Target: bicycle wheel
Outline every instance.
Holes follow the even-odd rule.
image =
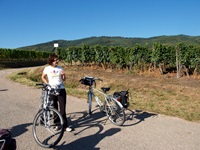
[[[92,93],[88,92],[88,112],[91,116],[92,112],[91,110],[92,108]]]
[[[38,144],[43,147],[48,148],[54,147],[61,139],[63,135],[64,131],[64,121],[62,116],[58,111],[57,109],[48,107],[45,111],[45,109],[41,109],[36,115],[33,122],[33,126],[32,130],[34,138],[37,143]]]
[[[122,108],[113,98],[109,100],[108,99],[105,109],[106,109],[106,113],[110,121],[114,124],[118,126],[124,125],[123,124],[125,121],[125,114],[123,106]]]

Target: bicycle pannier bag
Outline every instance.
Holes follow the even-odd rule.
[[[113,96],[122,104],[124,108],[128,108],[129,104],[128,99],[129,101],[129,95],[128,97],[129,92],[127,91],[122,91],[120,92],[114,92]]]
[[[93,77],[85,77],[80,80],[81,84],[88,85],[89,86],[93,85],[94,79]]]
[[[0,128],[0,148],[3,150],[16,150],[16,141],[13,137],[12,139],[12,136],[9,130],[8,129],[4,129]],[[5,140],[4,146],[3,144],[2,146],[3,142],[1,141],[4,141]]]

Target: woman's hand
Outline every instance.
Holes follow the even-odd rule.
[[[62,76],[63,75],[65,74],[63,70],[60,72]]]
[[[66,79],[66,77],[64,71],[63,70],[60,72],[62,80],[65,81]]]

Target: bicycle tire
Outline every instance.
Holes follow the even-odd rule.
[[[122,107],[112,98],[113,99],[106,101],[109,103],[105,106],[107,117],[108,115],[108,118],[114,125],[121,126],[124,124],[125,120],[125,115],[124,108]]]
[[[42,147],[47,148],[51,148],[58,144],[62,137],[63,137],[64,129],[64,121],[62,116],[58,110],[54,108],[48,107],[47,109],[43,109],[39,110],[35,117],[33,121],[33,126],[32,128],[33,136],[37,144],[38,144]],[[57,131],[55,131],[56,127],[58,127],[61,129]]]

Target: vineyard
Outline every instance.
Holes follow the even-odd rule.
[[[200,47],[195,45],[187,45],[183,43],[180,43],[175,46],[164,45],[159,43],[154,43],[151,49],[146,45],[142,46],[136,43],[133,47],[109,46],[102,46],[98,45],[92,46],[87,45],[77,46],[72,46],[65,49],[63,48],[58,48],[55,53],[66,63],[69,65],[75,64],[76,65],[86,66],[101,67],[105,70],[108,69],[128,70],[134,72],[143,72],[147,71],[151,72],[155,72],[159,71],[161,75],[169,73],[176,73],[178,78],[191,75],[198,76],[200,71]],[[12,62],[17,60],[18,61],[22,60],[23,61],[27,60],[40,61],[46,61],[50,53],[51,52],[41,51],[10,49],[0,49],[0,58],[1,62],[6,61]]]
[[[42,60],[46,59],[49,55],[51,53],[47,52],[37,51],[32,51],[13,49],[4,49],[0,48],[0,60],[17,60],[15,59],[20,60]]]
[[[0,68],[13,68],[26,67],[37,66],[46,64],[47,61],[46,60],[50,53],[49,52],[33,51],[20,50],[12,49],[0,49]]]
[[[192,75],[198,76],[200,68],[199,66],[200,62],[200,47],[191,45],[186,45],[181,43],[176,46],[169,46],[163,45],[159,43],[154,43],[152,48],[148,48],[148,46],[140,46],[139,44],[135,44],[135,46],[131,47],[124,48],[119,46],[114,47],[112,46],[106,47],[108,46],[98,46],[100,45],[93,46],[83,45],[80,47],[69,47],[65,49],[58,49],[57,52],[59,58],[63,60],[69,64],[76,63],[75,64],[80,64],[83,66],[101,66],[104,70],[109,69],[126,69],[132,71],[138,71],[142,72],[146,71],[155,72],[159,69],[160,74],[162,75],[167,73],[176,72],[178,78],[185,75],[189,76]]]

